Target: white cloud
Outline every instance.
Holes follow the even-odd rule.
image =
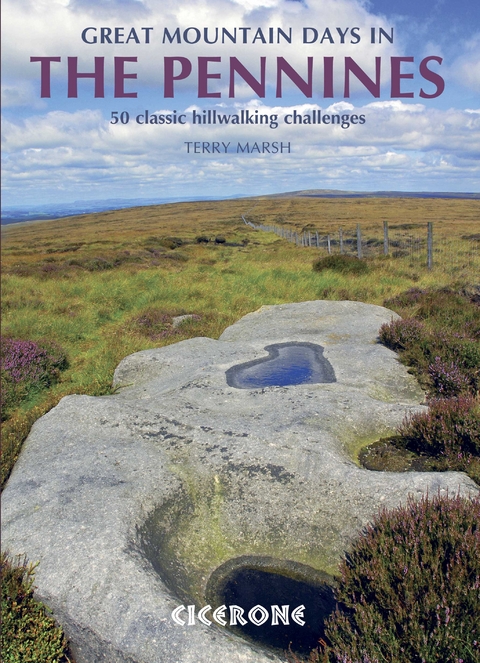
[[[335,93],[343,91],[343,56],[350,55],[373,77],[375,56],[381,55],[384,81],[390,79],[389,55],[406,55],[401,34],[408,35],[408,24],[401,17],[398,24],[372,11],[364,0],[311,0],[307,3],[288,0],[121,0],[3,0],[4,108],[8,108],[3,126],[4,182],[8,196],[55,195],[55,191],[72,191],[71,199],[90,189],[127,195],[182,190],[230,192],[311,188],[328,179],[330,187],[395,188],[386,182],[397,182],[399,188],[442,188],[479,189],[480,121],[479,110],[439,110],[431,99],[418,104],[387,97],[358,107],[358,97],[337,101],[323,98],[323,57],[335,56]],[[275,56],[282,55],[304,76],[307,54],[315,57],[315,98],[293,107],[304,117],[320,110],[329,115],[365,114],[365,124],[343,128],[337,124],[285,125],[283,115],[294,112],[288,97],[267,103],[251,97],[251,88],[238,82],[236,100],[228,99],[228,56],[237,56],[252,73],[258,71],[260,57],[268,55],[269,78],[275,81]],[[145,108],[166,108],[152,113],[167,114],[168,102],[162,98],[163,56],[189,56],[194,66],[189,80],[178,84],[177,110],[184,106],[188,115],[205,107],[232,114],[245,110],[279,116],[280,126],[175,126],[137,124],[133,118]],[[126,90],[139,90],[138,105],[125,103],[132,117],[128,125],[109,125],[110,110],[122,110],[120,104],[107,109],[108,99],[93,101],[91,89],[80,100],[66,99],[66,56],[78,55],[81,72],[93,69],[93,56],[105,56],[107,80],[112,81],[114,55],[138,56],[138,62],[126,70],[138,72],[138,80],[126,80]],[[291,142],[291,155],[187,154],[185,142],[232,141]],[[162,45],[163,28],[173,30],[178,26],[182,32],[189,27],[225,28],[241,37],[241,27],[251,27],[246,43]],[[83,27],[134,27],[142,37],[141,27],[152,27],[151,44],[84,44],[80,38]],[[465,44],[455,63],[444,71],[472,90],[480,89],[480,36]],[[211,89],[222,92],[221,99],[197,99],[197,56],[221,56],[221,80],[211,79]],[[39,99],[39,63],[30,63],[30,56],[61,56],[62,63],[52,63],[53,93],[49,102]],[[293,30],[294,43],[264,44],[250,41],[258,26],[267,34],[270,26]],[[320,36],[329,27],[335,43],[301,45],[303,27],[315,28]],[[370,45],[370,27],[395,27],[395,44]],[[359,27],[362,38],[359,44],[342,43],[337,29]],[[415,81],[402,80],[402,90],[418,88],[418,57],[415,64],[407,63],[402,71],[415,71]],[[285,81],[285,93],[294,86]]]
[[[448,70],[448,77],[451,81],[462,84],[466,87],[476,92],[480,92],[480,32],[477,35],[462,45],[462,49],[458,57],[452,63]]]
[[[331,186],[356,188],[412,188],[441,189],[440,182],[450,181],[448,189],[473,190],[480,177],[480,116],[476,113],[419,109],[412,113],[407,104],[391,106],[372,104],[359,108],[333,105],[322,113],[366,115],[366,123],[344,129],[337,125],[285,125],[281,120],[286,113],[310,114],[321,109],[312,103],[288,108],[263,106],[255,102],[220,108],[221,112],[237,113],[242,109],[259,110],[261,114],[278,114],[280,123],[276,130],[267,126],[203,127],[188,125],[165,128],[158,125],[141,126],[133,122],[120,126],[110,126],[98,111],[55,112],[6,125],[4,143],[4,179],[9,199],[17,187],[21,187],[23,197],[43,188],[48,191],[63,190],[67,184],[76,191],[96,190],[103,183],[103,194],[134,196],[155,194],[172,195],[186,189],[200,192],[257,191],[321,187],[318,177],[328,179]],[[291,142],[291,154],[234,154],[237,142]],[[186,144],[195,142],[231,142],[229,153],[187,154]]]
[[[388,111],[395,112],[417,113],[422,112],[426,109],[424,104],[407,104],[399,100],[390,100],[384,101],[372,102],[366,106],[366,108],[379,109],[384,109]]]

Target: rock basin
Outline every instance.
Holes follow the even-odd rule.
[[[263,307],[225,330],[219,340],[196,338],[158,349],[140,352],[123,360],[114,374],[119,393],[106,397],[69,396],[34,425],[3,495],[3,547],[39,563],[36,576],[37,595],[51,607],[69,636],[77,663],[217,663],[264,663],[281,659],[281,642],[267,641],[254,633],[199,623],[178,625],[170,617],[175,607],[255,600],[247,591],[252,584],[264,589],[263,595],[282,602],[282,585],[295,601],[301,584],[314,589],[313,610],[328,612],[331,582],[344,549],[381,507],[395,507],[408,497],[441,492],[476,494],[479,488],[463,473],[377,473],[360,468],[355,462],[359,447],[393,432],[406,414],[423,409],[424,395],[395,354],[376,342],[380,324],[398,316],[385,308],[354,302],[314,302]],[[270,345],[289,343],[321,345],[337,381],[241,389],[228,385],[227,372],[233,367],[268,358]]]
[[[275,386],[290,386],[300,384],[313,384],[335,382],[336,380],[334,371],[330,363],[323,355],[324,348],[319,345],[310,343],[291,342],[287,343],[269,345],[264,348],[269,356],[232,367],[226,371],[227,384],[232,387],[248,389]]]

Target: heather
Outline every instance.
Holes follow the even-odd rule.
[[[321,272],[328,269],[334,271],[344,274],[362,274],[368,272],[368,267],[367,263],[354,256],[343,255],[330,255],[320,258],[313,263],[313,270],[317,272]]]
[[[61,347],[54,342],[43,340],[38,342],[8,338],[1,339],[0,351],[2,390],[2,420],[7,419],[14,407],[40,390],[48,388],[58,380],[61,371],[66,369],[68,364],[66,356]]]
[[[386,305],[403,314],[403,319],[382,325],[379,334],[380,341],[400,354],[402,361],[413,368],[417,376],[433,397],[450,397],[469,393],[475,396],[480,386],[480,307],[470,296],[447,289],[438,289],[430,291],[415,288],[385,302]]]
[[[416,501],[410,496],[406,505],[391,511],[382,511],[352,545],[340,567],[340,578],[336,596],[339,603],[336,611],[326,623],[326,643],[310,656],[311,663],[479,663],[480,657],[480,498],[471,499],[437,495]]]
[[[429,458],[429,469],[442,470],[458,470],[467,472],[476,482],[480,484],[480,405],[477,400],[469,396],[460,396],[446,399],[438,398],[430,400],[428,411],[411,415],[406,418],[399,430],[399,435],[396,439],[397,444],[414,453]]]
[[[480,380],[480,308],[475,294],[467,291],[456,292],[447,288],[428,290],[412,288],[384,303],[408,316],[383,325],[379,332],[379,341],[399,353],[402,362],[410,366],[427,391],[429,408],[427,412],[414,414],[405,420],[397,435],[389,440],[382,440],[361,452],[362,462],[370,469],[395,469],[400,469],[398,463],[404,461],[404,469],[459,470],[467,472],[471,478],[480,483],[480,405],[478,399]],[[405,455],[402,450],[412,452],[416,457]],[[386,451],[390,451],[390,461],[386,455]]]

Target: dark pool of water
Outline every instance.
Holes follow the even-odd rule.
[[[324,621],[335,609],[335,599],[332,589],[327,585],[318,587],[278,574],[255,569],[244,568],[235,572],[226,583],[223,594],[224,604],[241,606],[247,615],[250,609],[259,604],[268,609],[273,605],[288,605],[292,611],[296,606],[304,605],[303,617],[306,625],[300,625],[291,620],[289,624],[280,623],[274,627],[269,619],[264,625],[257,626],[248,620],[246,625],[232,628],[236,632],[265,646],[283,650],[291,650],[303,655],[318,646],[318,640],[324,636]]]
[[[323,347],[317,344],[296,342],[273,344],[265,347],[269,354],[267,357],[231,367],[226,373],[227,384],[232,387],[247,389],[271,386],[282,386],[318,383],[330,383],[336,381],[334,370],[330,363],[323,355]]]

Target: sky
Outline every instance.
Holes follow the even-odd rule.
[[[2,51],[2,197],[4,207],[119,198],[257,195],[305,189],[479,192],[480,188],[480,2],[472,0],[183,0],[3,0]],[[68,96],[67,60],[78,57],[78,72],[93,72],[94,58],[105,58],[104,96],[94,96],[94,80],[79,79],[77,97]],[[250,119],[250,123],[234,125],[192,124],[207,111]],[[372,80],[369,90],[353,73],[348,98],[344,88],[346,57]],[[50,64],[50,97],[41,97],[41,63],[30,58],[62,58]],[[204,27],[211,42],[217,29],[237,33],[237,43],[204,43]],[[185,124],[146,124],[145,111],[151,116],[182,116]],[[169,97],[163,69],[169,58],[174,58],[173,98]],[[136,35],[126,43],[101,43],[101,28],[125,42],[133,27]],[[277,90],[277,58],[282,58],[294,75],[280,74],[283,89]],[[124,80],[117,74],[117,93],[114,97],[114,57],[123,66]],[[393,91],[392,57],[399,65],[398,91]],[[235,73],[231,83],[229,65],[233,57],[246,74]],[[381,90],[374,90],[377,57],[381,68]],[[181,43],[169,43],[164,31],[173,34],[178,26]],[[311,91],[307,86],[309,57],[313,62]],[[265,61],[265,91],[260,85],[262,57]],[[274,42],[279,28],[293,37]],[[264,124],[251,124],[254,116],[263,116]],[[199,85],[200,67],[204,66],[203,89]],[[333,123],[332,115],[342,118],[343,126]],[[313,124],[313,118],[326,117],[326,122]],[[328,66],[333,65],[330,93]],[[378,43],[379,32],[391,36]],[[274,43],[269,43],[269,28],[273,28]],[[303,122],[292,123],[294,112]]]

